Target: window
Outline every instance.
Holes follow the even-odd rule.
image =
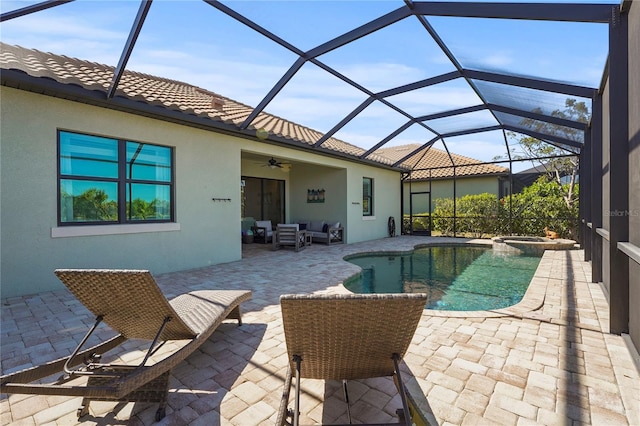
[[[58,225],[111,224],[157,222],[171,222],[174,218],[174,197],[173,148],[130,141],[59,131],[58,136],[58,168],[59,192]]]
[[[371,178],[363,177],[363,216],[373,216],[373,179]]]

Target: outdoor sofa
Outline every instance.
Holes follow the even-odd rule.
[[[331,222],[326,222],[322,220],[313,220],[308,222],[302,221],[298,222],[300,225],[300,229],[306,230],[307,234],[311,236],[313,243],[322,243],[330,245],[335,244],[340,244],[344,243],[344,228],[339,221]]]

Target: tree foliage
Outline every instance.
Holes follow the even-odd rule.
[[[574,202],[570,207],[565,203],[564,194],[567,190],[545,176],[541,176],[536,182],[519,193],[499,200],[495,195],[487,193],[474,195],[467,195],[456,199],[455,212],[455,226],[456,234],[479,238],[496,235],[522,235],[545,236],[544,229],[546,227],[556,232],[563,238],[578,239],[578,205]],[[452,198],[435,199],[435,208],[432,216],[434,229],[444,235],[454,235],[454,203]],[[578,198],[579,186],[575,185],[573,190],[574,196]]]
[[[466,195],[456,199],[455,213],[456,213],[455,227],[457,233],[463,233],[478,238],[495,233],[500,207],[499,201],[495,195],[487,193],[482,194]],[[454,204],[452,198],[435,199],[435,209],[433,215],[434,228],[445,235],[452,235],[454,228]]]
[[[575,189],[577,183],[578,169],[579,165],[577,156],[565,156],[575,152],[569,147],[559,147],[530,136],[508,132],[509,138],[517,142],[521,151],[512,155],[512,159],[529,159],[534,166],[542,167],[551,181],[555,182],[561,192],[564,201],[568,209],[572,209],[578,200]],[[582,130],[526,118],[521,121],[522,126],[537,132],[561,137],[576,142],[581,141]],[[590,118],[590,111],[585,102],[579,102],[574,99],[567,98],[564,109],[553,110],[550,116],[588,124]],[[544,113],[539,107],[532,111],[541,114]]]
[[[61,216],[65,222],[113,222],[118,221],[118,203],[114,200],[109,200],[109,196],[104,190],[96,188],[91,188],[78,195],[72,195],[62,190],[61,197]],[[127,211],[130,220],[164,219],[170,217],[170,206],[169,202],[165,200],[155,199],[150,202],[137,197],[127,204]]]
[[[513,225],[514,233],[521,235],[544,235],[544,228],[547,227],[556,232],[561,237],[578,240],[578,223],[579,215],[577,199],[579,194],[579,185],[575,184],[572,190],[575,200],[568,206],[565,197],[569,191],[568,184],[559,185],[556,181],[550,180],[542,175],[535,183],[524,189],[520,194],[515,194],[512,198]],[[508,208],[508,197],[503,204]]]
[[[117,220],[118,214],[117,202],[110,200],[108,195],[104,190],[96,188],[91,188],[81,194],[76,196],[63,192],[61,195],[61,216],[69,221],[84,221],[88,222],[95,221],[113,221]]]

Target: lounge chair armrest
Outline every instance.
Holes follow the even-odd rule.
[[[344,227],[340,226],[342,227],[329,227],[327,230],[327,236],[329,240],[329,243],[336,242],[343,242],[344,236]]]
[[[266,227],[262,227],[252,226],[251,229],[256,235],[266,235],[267,231],[267,229]]]

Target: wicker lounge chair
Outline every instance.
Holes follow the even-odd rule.
[[[155,419],[164,418],[168,392],[170,370],[183,360],[208,339],[225,318],[237,319],[241,325],[240,303],[251,298],[251,292],[242,290],[209,290],[195,291],[180,295],[169,301],[164,297],[149,271],[119,270],[56,270],[55,274],[96,317],[96,321],[71,356],[0,377],[0,392],[8,393],[80,396],[84,397],[82,405],[78,410],[78,418],[88,413],[89,401],[112,401],[160,402]],[[151,341],[143,361],[137,365],[100,364],[101,356],[129,339],[142,339]],[[120,334],[94,347],[81,351],[86,342],[102,321]],[[175,341],[175,351],[170,344],[165,357],[160,356],[157,351],[168,341]],[[34,382],[59,373],[63,376],[53,378],[51,383]]]
[[[351,294],[347,295],[283,295],[280,299],[287,350],[290,360],[278,418],[277,425],[291,424],[298,425],[300,397],[300,378],[344,381],[345,398],[348,402],[346,380],[388,376],[395,376],[403,407],[399,414],[401,421],[411,426],[411,418],[405,389],[398,366],[412,339],[424,309],[427,298],[425,294]],[[293,411],[288,409],[290,392],[294,371],[296,376],[295,401]]]

